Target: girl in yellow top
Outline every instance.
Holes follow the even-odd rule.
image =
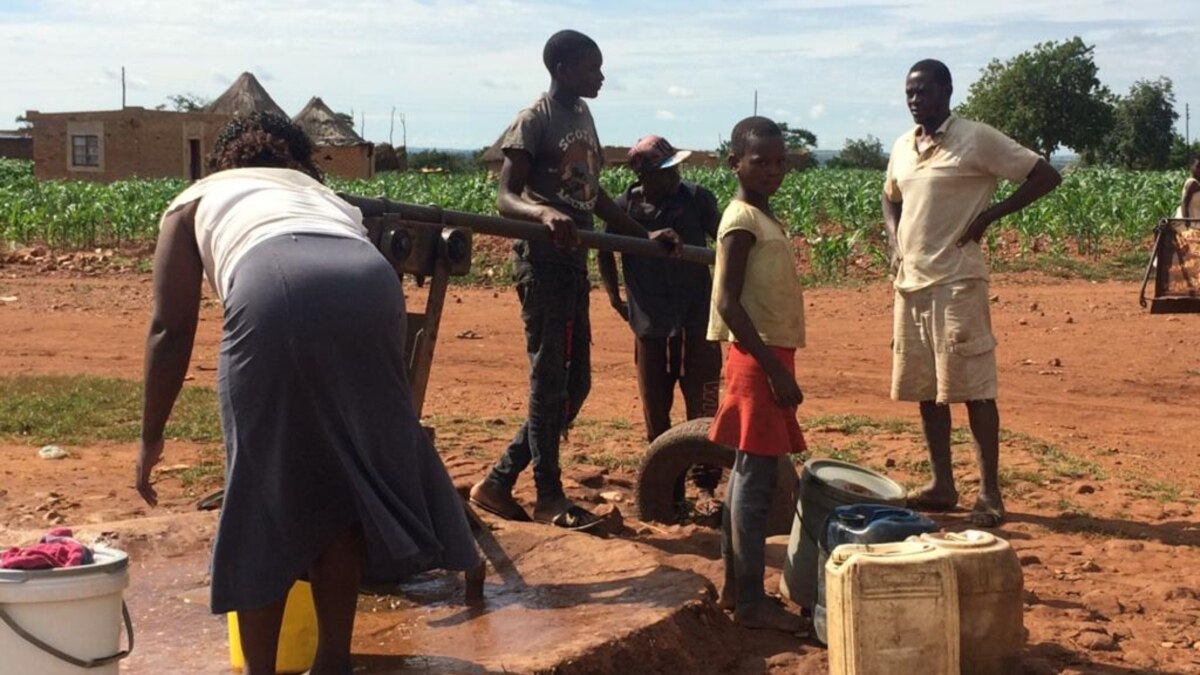
[[[804,397],[795,377],[794,350],[804,345],[803,298],[786,230],[773,215],[768,198],[778,190],[787,171],[785,147],[780,127],[765,117],[750,117],[739,122],[732,131],[729,164],[739,183],[735,198],[726,209],[719,227],[716,269],[708,339],[730,342],[725,371],[725,394],[710,431],[710,440],[738,449],[728,488],[723,530],[722,551],[726,570],[720,605],[734,612],[734,620],[743,626],[797,632],[803,628],[801,619],[766,597],[763,586],[767,516],[781,456],[806,450],[795,414]]]

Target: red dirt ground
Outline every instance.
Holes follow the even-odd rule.
[[[1200,390],[1200,316],[1150,316],[1136,306],[1136,284],[1065,281],[1029,275],[998,275],[992,283],[994,319],[999,342],[1002,423],[1012,434],[1004,450],[1010,520],[1000,531],[1017,549],[1026,575],[1026,672],[1200,673],[1200,466],[1196,452]],[[138,379],[150,299],[150,276],[129,271],[89,274],[0,263],[0,374],[80,373]],[[439,428],[439,446],[458,484],[479,477],[515,428],[525,406],[526,366],[515,294],[510,289],[454,288],[448,299],[425,412]],[[663,549],[671,563],[720,579],[716,535],[698,526],[646,526],[631,518],[630,494],[642,433],[628,330],[594,292],[594,386],[579,428],[566,447],[568,485],[574,497],[600,503],[602,490],[626,510],[627,536]],[[798,358],[799,378],[806,395],[801,420],[840,414],[916,422],[916,407],[889,401],[891,294],[885,283],[843,288],[818,288],[807,291],[809,345]],[[58,463],[36,459],[36,447],[0,443],[0,528],[23,531],[43,529],[50,510],[79,525],[171,515],[188,524],[198,490],[184,488],[169,472],[160,478],[161,507],[150,510],[132,490],[135,445],[118,443],[70,449],[73,457]],[[861,460],[911,484],[921,480],[922,446],[913,431],[849,431],[827,422],[806,427],[813,448],[854,448]],[[824,653],[808,642],[746,631],[741,672],[825,672]],[[221,316],[212,300],[205,302],[189,384],[213,386]],[[164,542],[134,546],[160,576],[174,555],[200,555],[210,543],[204,530]],[[965,504],[973,498],[974,461],[966,444],[956,447]],[[199,447],[169,442],[165,466],[195,463]],[[949,527],[964,527],[960,512],[941,519]],[[413,288],[408,300],[419,309],[424,291]],[[470,330],[480,339],[454,339]]]

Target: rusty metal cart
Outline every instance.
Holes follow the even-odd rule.
[[[1151,314],[1172,313],[1200,313],[1200,218],[1162,218],[1155,229],[1155,240],[1138,301],[1142,307],[1147,307],[1146,288],[1153,274],[1154,278],[1153,295],[1149,304]]]

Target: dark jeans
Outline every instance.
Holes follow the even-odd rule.
[[[667,338],[635,338],[635,362],[648,442],[652,442],[671,427],[671,411],[674,401],[674,391],[677,383],[683,395],[688,420],[715,415],[718,407],[722,355],[719,343],[707,341],[704,329],[685,329],[683,333]],[[704,465],[695,465],[690,473],[693,483],[700,489],[715,490],[721,478],[721,468]]]
[[[531,464],[539,502],[563,497],[559,453],[561,437],[577,415],[590,389],[590,344],[589,297],[590,281],[580,272],[535,270],[517,282],[530,364],[530,389],[527,419],[490,473],[488,479],[510,491],[521,472]]]
[[[749,604],[764,598],[765,544],[768,516],[777,479],[780,461],[779,457],[755,455],[738,450],[727,490],[727,498],[723,516],[722,553],[725,565],[725,583],[735,589],[738,604]]]

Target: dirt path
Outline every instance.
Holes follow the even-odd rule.
[[[1028,672],[1200,673],[1200,577],[1185,571],[1200,568],[1200,463],[1195,459],[1196,407],[1200,397],[1200,316],[1152,317],[1138,310],[1134,284],[1069,282],[1030,276],[998,276],[991,285],[1000,364],[1002,423],[1012,433],[1005,455],[1012,522],[1003,529],[1023,557],[1027,585]],[[847,414],[915,423],[916,408],[888,400],[891,293],[884,283],[851,288],[822,288],[808,291],[809,345],[797,361],[807,401],[802,409],[813,447],[854,450],[864,463],[881,466],[910,483],[919,480],[923,451],[914,432],[850,430],[820,420]],[[0,324],[0,373],[82,373],[138,379],[150,295],[149,276],[132,274],[77,278],[31,274],[20,268],[0,266],[0,299]],[[452,289],[447,305],[425,411],[439,428],[439,444],[454,477],[462,484],[478,477],[514,430],[526,403],[525,359],[515,295],[508,289]],[[38,530],[52,509],[74,522],[99,524],[151,516],[130,488],[134,448],[126,443],[75,449],[75,457],[62,463],[39,461],[30,446],[0,446],[0,525],[11,530]],[[576,496],[599,501],[601,490],[629,494],[642,433],[628,330],[594,293],[594,389],[565,453],[572,461],[567,481]],[[715,536],[702,528],[649,529],[632,522],[629,535],[676,555],[671,560],[718,579]],[[823,672],[821,650],[768,636],[746,635],[748,672]],[[213,386],[221,316],[212,300],[206,302],[188,384]],[[167,511],[189,512],[197,492],[163,479]],[[167,465],[195,462],[199,447],[168,445]],[[962,445],[958,470],[966,481],[975,473],[969,447]],[[408,301],[419,308],[424,291],[412,288]],[[191,555],[204,551],[207,541],[189,541]],[[951,516],[946,523],[961,526],[961,516]],[[591,481],[599,466],[608,473]]]

